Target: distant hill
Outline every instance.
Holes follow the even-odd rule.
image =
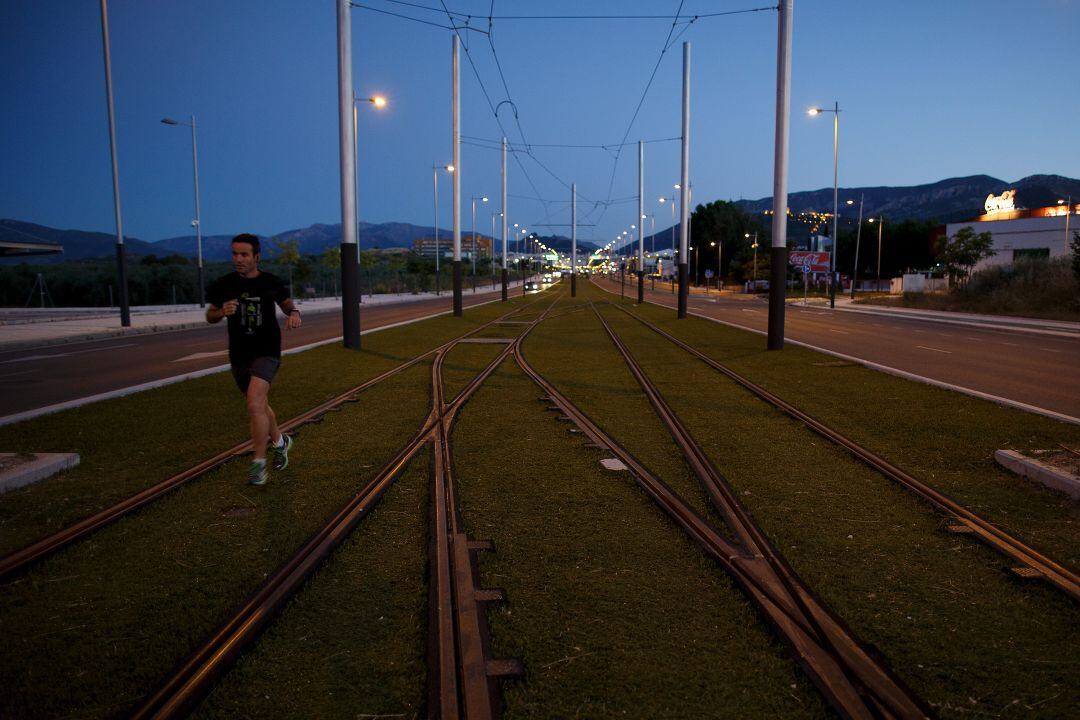
[[[952,178],[929,184],[903,187],[878,186],[878,187],[839,188],[839,200],[842,205],[849,199],[858,202],[860,195],[865,194],[864,217],[883,214],[894,220],[917,219],[935,219],[942,222],[951,222],[969,219],[982,214],[984,202],[988,194],[998,194],[1009,189],[1017,189],[1016,201],[1018,206],[1029,208],[1049,206],[1070,195],[1074,198],[1080,197],[1080,180],[1054,175],[1033,175],[1014,182],[1007,182],[984,174],[968,177]],[[833,187],[826,187],[819,190],[789,193],[789,207],[795,213],[806,211],[832,212]],[[760,213],[772,208],[772,196],[757,200],[740,200],[735,203],[748,213]],[[851,214],[850,209],[840,212],[841,217]]]
[[[44,242],[63,245],[64,250],[61,254],[0,259],[5,265],[19,262],[52,263],[107,255],[111,257],[115,255],[116,236],[103,233],[77,230],[65,230],[9,219],[0,219],[0,239],[16,241]],[[126,252],[142,255],[151,253],[152,244],[135,238],[125,237]]]

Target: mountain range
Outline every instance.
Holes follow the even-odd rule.
[[[864,198],[863,217],[882,215],[894,220],[916,218],[937,220],[942,223],[972,218],[982,214],[986,196],[1015,188],[1017,207],[1046,207],[1067,196],[1080,200],[1080,180],[1054,175],[1032,175],[1011,183],[985,175],[948,179],[925,185],[898,187],[881,186],[838,189],[840,202]],[[0,219],[0,240],[45,242],[63,245],[63,254],[33,256],[31,261],[45,263],[113,256],[116,236],[99,232],[58,229],[11,219]],[[434,235],[434,227],[395,222],[376,224],[361,222],[359,242],[362,250],[411,247],[415,239]],[[298,241],[300,252],[306,255],[321,254],[326,247],[337,247],[341,241],[341,225],[317,223],[306,228],[289,230],[263,240],[266,254],[272,257],[276,252],[273,243],[266,240]],[[191,235],[168,238],[152,242],[130,237],[125,237],[126,253],[135,256],[195,255],[196,237]],[[833,193],[832,187],[789,194],[789,208],[795,213],[806,211],[831,212]],[[228,260],[231,235],[203,236],[203,258],[212,261]],[[739,200],[735,203],[747,213],[758,214],[772,208],[772,197],[756,200]],[[563,251],[570,250],[570,239],[563,236],[541,237],[547,246]],[[4,264],[24,262],[31,258],[9,257],[0,260]],[[671,227],[655,232],[658,238],[670,238]],[[451,230],[439,228],[439,236],[448,240],[453,236]],[[591,250],[597,247],[591,243],[579,240],[579,249]],[[468,242],[468,231],[463,233],[463,244]]]

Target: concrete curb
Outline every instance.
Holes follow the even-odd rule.
[[[1064,493],[1074,500],[1080,500],[1080,478],[1050,466],[1012,450],[997,450],[994,455],[994,459],[1002,466],[1013,472],[1043,485],[1053,490]]]
[[[35,459],[15,466],[9,471],[0,474],[0,493],[37,482],[45,479],[61,471],[69,469],[78,465],[81,457],[76,453],[41,453],[35,455]]]

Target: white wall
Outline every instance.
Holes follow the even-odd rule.
[[[1009,264],[1013,262],[1015,250],[1044,248],[1049,249],[1051,258],[1061,256],[1068,252],[1065,235],[1065,215],[1060,216],[1023,218],[1010,220],[952,223],[948,224],[946,231],[950,239],[958,230],[969,226],[976,233],[990,232],[993,237],[993,245],[996,255],[985,259],[975,266],[976,271],[992,265]],[[1080,231],[1080,214],[1074,213],[1069,219],[1069,236],[1075,231]]]

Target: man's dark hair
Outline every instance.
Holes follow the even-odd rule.
[[[236,236],[232,239],[231,243],[248,243],[252,248],[252,254],[259,254],[261,250],[259,238],[256,235],[248,233],[243,233]]]

